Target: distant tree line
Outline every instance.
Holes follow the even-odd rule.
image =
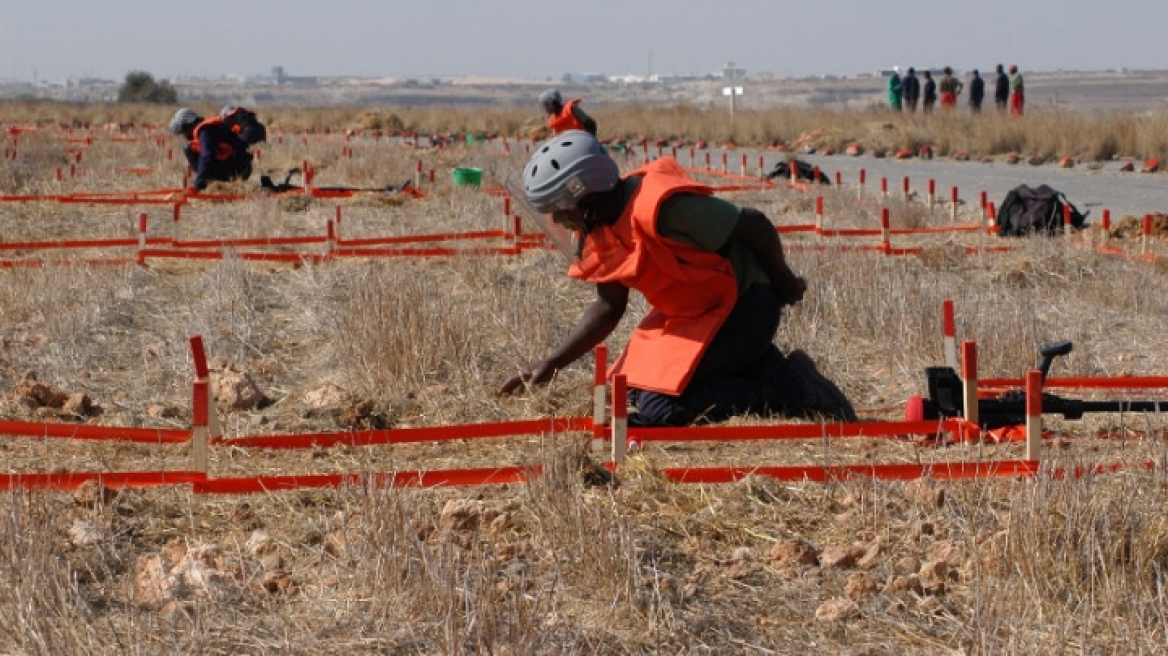
[[[143,71],[132,71],[126,74],[125,83],[119,88],[117,100],[120,103],[135,103],[178,104],[178,92],[166,79],[158,83],[150,73]]]

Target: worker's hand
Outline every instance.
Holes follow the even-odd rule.
[[[530,385],[547,383],[554,376],[555,372],[546,362],[542,361],[536,365],[523,371],[507,380],[499,390],[499,396],[505,396],[517,393]]]
[[[807,284],[804,278],[797,276],[792,276],[780,281],[772,283],[772,288],[778,298],[780,306],[794,305],[802,300],[807,289]]]

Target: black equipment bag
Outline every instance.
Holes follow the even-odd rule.
[[[1077,230],[1083,228],[1089,212],[1083,213],[1067,200],[1064,194],[1044,184],[1033,188],[1023,184],[1009,192],[998,209],[996,216],[996,228],[999,236],[1007,237],[1034,234],[1055,235],[1062,233],[1064,222],[1064,207],[1069,207],[1072,227]]]
[[[831,184],[830,179],[821,171],[816,171],[814,166],[806,162],[799,160],[795,160],[796,169],[795,173],[797,179],[827,185]],[[790,162],[786,161],[778,161],[766,177],[771,180],[778,179],[784,179],[789,180],[791,176]]]

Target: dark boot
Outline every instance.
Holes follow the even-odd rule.
[[[836,421],[851,422],[858,420],[852,405],[842,390],[819,372],[811,358],[802,350],[795,350],[787,356],[784,364],[790,380],[800,397],[788,404],[788,412],[812,417],[817,414]]]

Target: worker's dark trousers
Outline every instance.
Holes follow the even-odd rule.
[[[781,317],[781,307],[769,285],[755,284],[740,296],[731,313],[708,347],[687,387],[680,398],[646,390],[630,389],[630,399],[637,408],[636,422],[646,425],[684,425],[701,420],[716,421],[745,412],[782,411],[781,400],[793,396],[793,391],[783,369],[783,356],[773,342]]]

